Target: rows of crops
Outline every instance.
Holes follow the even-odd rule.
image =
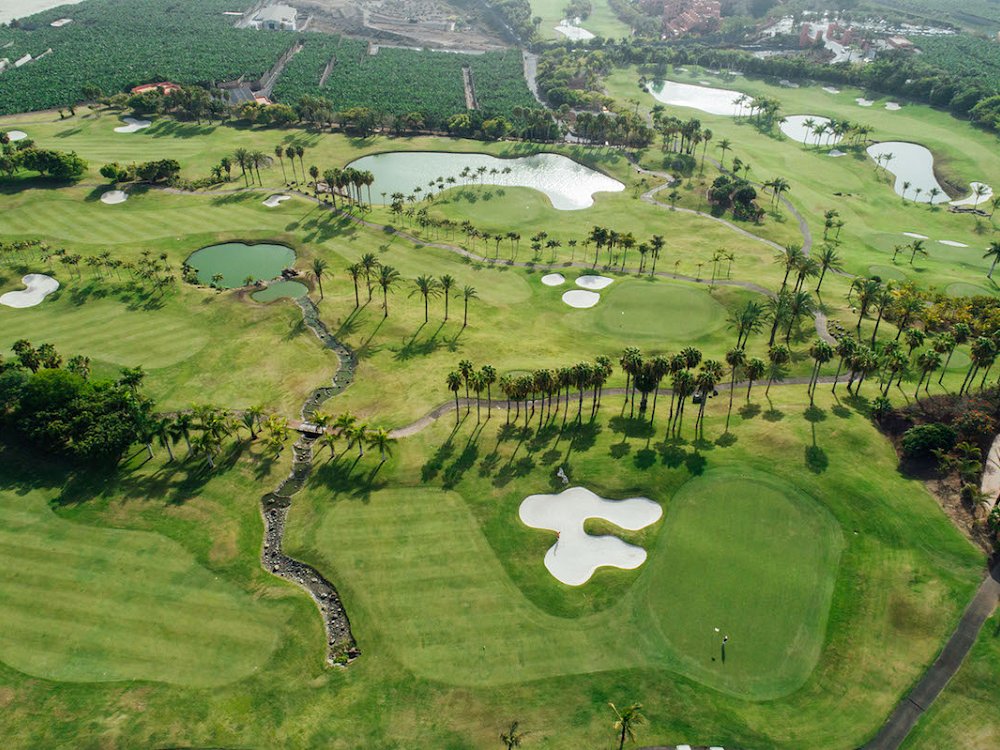
[[[31,17],[22,28],[0,28],[0,55],[13,61],[28,53],[37,58],[49,49],[53,51],[36,61],[0,74],[0,114],[65,106],[79,101],[83,86],[94,85],[111,94],[138,83],[165,80],[187,83],[231,80],[244,75],[255,79],[269,69],[294,40],[291,34],[261,33],[233,28],[221,11],[232,10],[234,3],[223,0],[200,0],[180,6],[175,0],[90,0],[72,8],[73,24],[53,29],[49,23],[67,12],[48,11]]]
[[[355,106],[368,107],[379,112],[401,115],[420,111],[428,124],[438,125],[452,115],[466,110],[462,69],[465,65],[472,69],[480,108],[487,114],[509,114],[514,106],[533,106],[534,102],[524,80],[520,54],[517,50],[476,55],[468,55],[383,47],[374,55],[368,54],[366,43],[334,37],[305,35],[303,49],[289,62],[274,88],[274,99],[292,104],[304,95],[320,96],[330,101],[336,111]],[[331,59],[336,61],[324,85],[319,86],[322,75]]]
[[[918,41],[923,54],[920,59],[929,64],[960,76],[973,78],[996,91],[1000,91],[1000,44],[990,40],[967,35],[922,38]]]

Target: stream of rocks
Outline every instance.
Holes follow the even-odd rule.
[[[303,432],[293,446],[292,472],[271,492],[262,497],[261,509],[265,530],[260,562],[264,569],[303,588],[313,598],[322,616],[326,631],[328,664],[346,664],[360,654],[351,631],[349,619],[336,588],[314,568],[283,553],[282,546],[286,523],[294,495],[303,488],[312,470],[314,436]],[[329,386],[322,386],[313,391],[302,406],[301,417],[308,422],[320,405],[349,386],[353,381],[356,365],[356,358],[353,352],[334,337],[320,319],[315,305],[307,296],[295,300],[302,311],[304,323],[319,339],[323,345],[337,356],[338,368]]]

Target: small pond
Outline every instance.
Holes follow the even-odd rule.
[[[933,154],[925,147],[916,143],[890,141],[875,144],[866,149],[870,157],[896,176],[894,187],[896,194],[903,196],[904,182],[910,182],[904,197],[909,200],[932,203],[930,191],[935,188],[940,192],[932,199],[934,203],[948,202],[949,198],[935,178],[933,167],[934,163]],[[890,153],[893,157],[887,161],[878,161],[879,157]],[[919,187],[921,193],[916,192]]]
[[[188,258],[187,263],[197,271],[197,277],[200,283],[210,286],[214,275],[221,274],[223,278],[219,285],[223,288],[233,288],[243,286],[246,279],[251,276],[254,280],[269,280],[278,277],[283,269],[291,266],[295,260],[295,254],[292,249],[284,245],[266,243],[252,244],[232,242],[205,247],[195,252]]]
[[[747,111],[745,107],[741,108],[735,101],[745,95],[738,91],[702,86],[671,81],[664,81],[661,86],[652,85],[649,92],[659,101],[669,105],[694,108],[710,114],[719,115],[734,116]]]
[[[299,282],[284,280],[271,283],[264,289],[253,293],[251,296],[254,301],[265,303],[271,302],[280,299],[296,299],[305,296],[308,292],[308,287]]]
[[[584,209],[593,205],[593,194],[597,192],[620,192],[625,189],[623,183],[561,155],[546,153],[523,157],[503,159],[484,154],[439,152],[393,152],[363,157],[349,164],[355,169],[371,171],[374,177],[371,193],[375,201],[384,192],[388,203],[393,193],[422,195],[416,190],[427,191],[431,182],[449,187],[484,184],[489,185],[533,188],[546,194],[555,209],[566,210]]]
[[[815,134],[813,128],[819,126],[829,126],[831,121],[827,118],[815,115],[793,115],[785,118],[780,125],[781,132],[792,139],[810,146],[831,146],[837,144],[842,138],[826,130],[819,135]],[[811,126],[806,123],[811,121]]]

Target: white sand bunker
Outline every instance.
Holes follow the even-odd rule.
[[[960,206],[971,206],[975,207],[981,203],[991,200],[993,196],[993,191],[991,187],[985,183],[973,182],[970,185],[972,191],[970,195],[963,199],[951,201],[951,205]]]
[[[121,190],[109,190],[102,194],[100,198],[101,202],[110,205],[119,204],[125,202],[128,198],[128,194]]]
[[[887,102],[885,105],[885,109],[889,111],[898,111],[902,108],[900,104],[895,102]]]
[[[278,207],[281,203],[290,199],[290,196],[278,194],[277,195],[273,195],[264,200],[263,203],[266,207]]]
[[[562,296],[562,301],[573,308],[582,309],[590,308],[596,305],[600,300],[600,294],[596,292],[583,290],[573,290],[565,292]]]
[[[943,245],[954,247],[963,248],[969,247],[967,244],[955,241],[947,240],[939,240],[938,242]]]
[[[7,131],[7,135],[10,142],[14,142],[26,139],[28,137],[26,132],[18,130],[10,130],[12,131]]]
[[[576,278],[576,284],[584,289],[597,290],[603,289],[613,283],[613,279],[604,276],[592,275],[585,275]]]
[[[663,514],[660,505],[646,498],[631,498],[623,500],[604,499],[583,487],[571,487],[556,495],[531,495],[520,504],[519,517],[529,527],[557,531],[557,541],[547,552],[544,559],[545,566],[556,579],[567,585],[578,586],[586,582],[600,566],[610,566],[626,569],[638,568],[647,558],[646,550],[629,544],[614,536],[591,536],[584,531],[584,523],[589,518],[600,518],[627,530],[639,530],[659,520]]]
[[[121,119],[127,124],[125,125],[114,128],[114,131],[118,133],[132,133],[151,126],[151,121],[138,119],[130,117],[125,117]]]
[[[826,154],[830,157],[841,157],[846,156],[846,153],[838,149],[834,149]]]
[[[59,288],[59,282],[50,276],[43,274],[30,274],[22,277],[22,283],[26,286],[26,290],[13,291],[0,296],[0,305],[16,308],[26,308],[35,306],[41,303],[44,298]]]
[[[564,19],[553,29],[573,41],[594,39],[595,35],[586,29],[580,26],[581,18],[575,18],[571,21]]]
[[[913,232],[902,232],[903,235],[911,238],[925,240],[929,239],[928,236],[921,234]]]
[[[562,274],[556,273],[552,273],[546,275],[541,278],[541,284],[552,287],[561,285],[561,284],[565,283],[565,278]]]
[[[826,87],[822,87],[822,90],[830,94],[836,95],[841,93],[839,89],[832,87],[824,86]]]
[[[871,107],[874,103],[874,101],[860,97],[855,99],[856,103],[860,106],[865,107]]]

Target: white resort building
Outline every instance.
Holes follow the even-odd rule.
[[[284,4],[267,5],[254,14],[249,24],[252,28],[268,30],[280,30],[293,31],[297,30],[296,22],[297,12],[295,8]]]

